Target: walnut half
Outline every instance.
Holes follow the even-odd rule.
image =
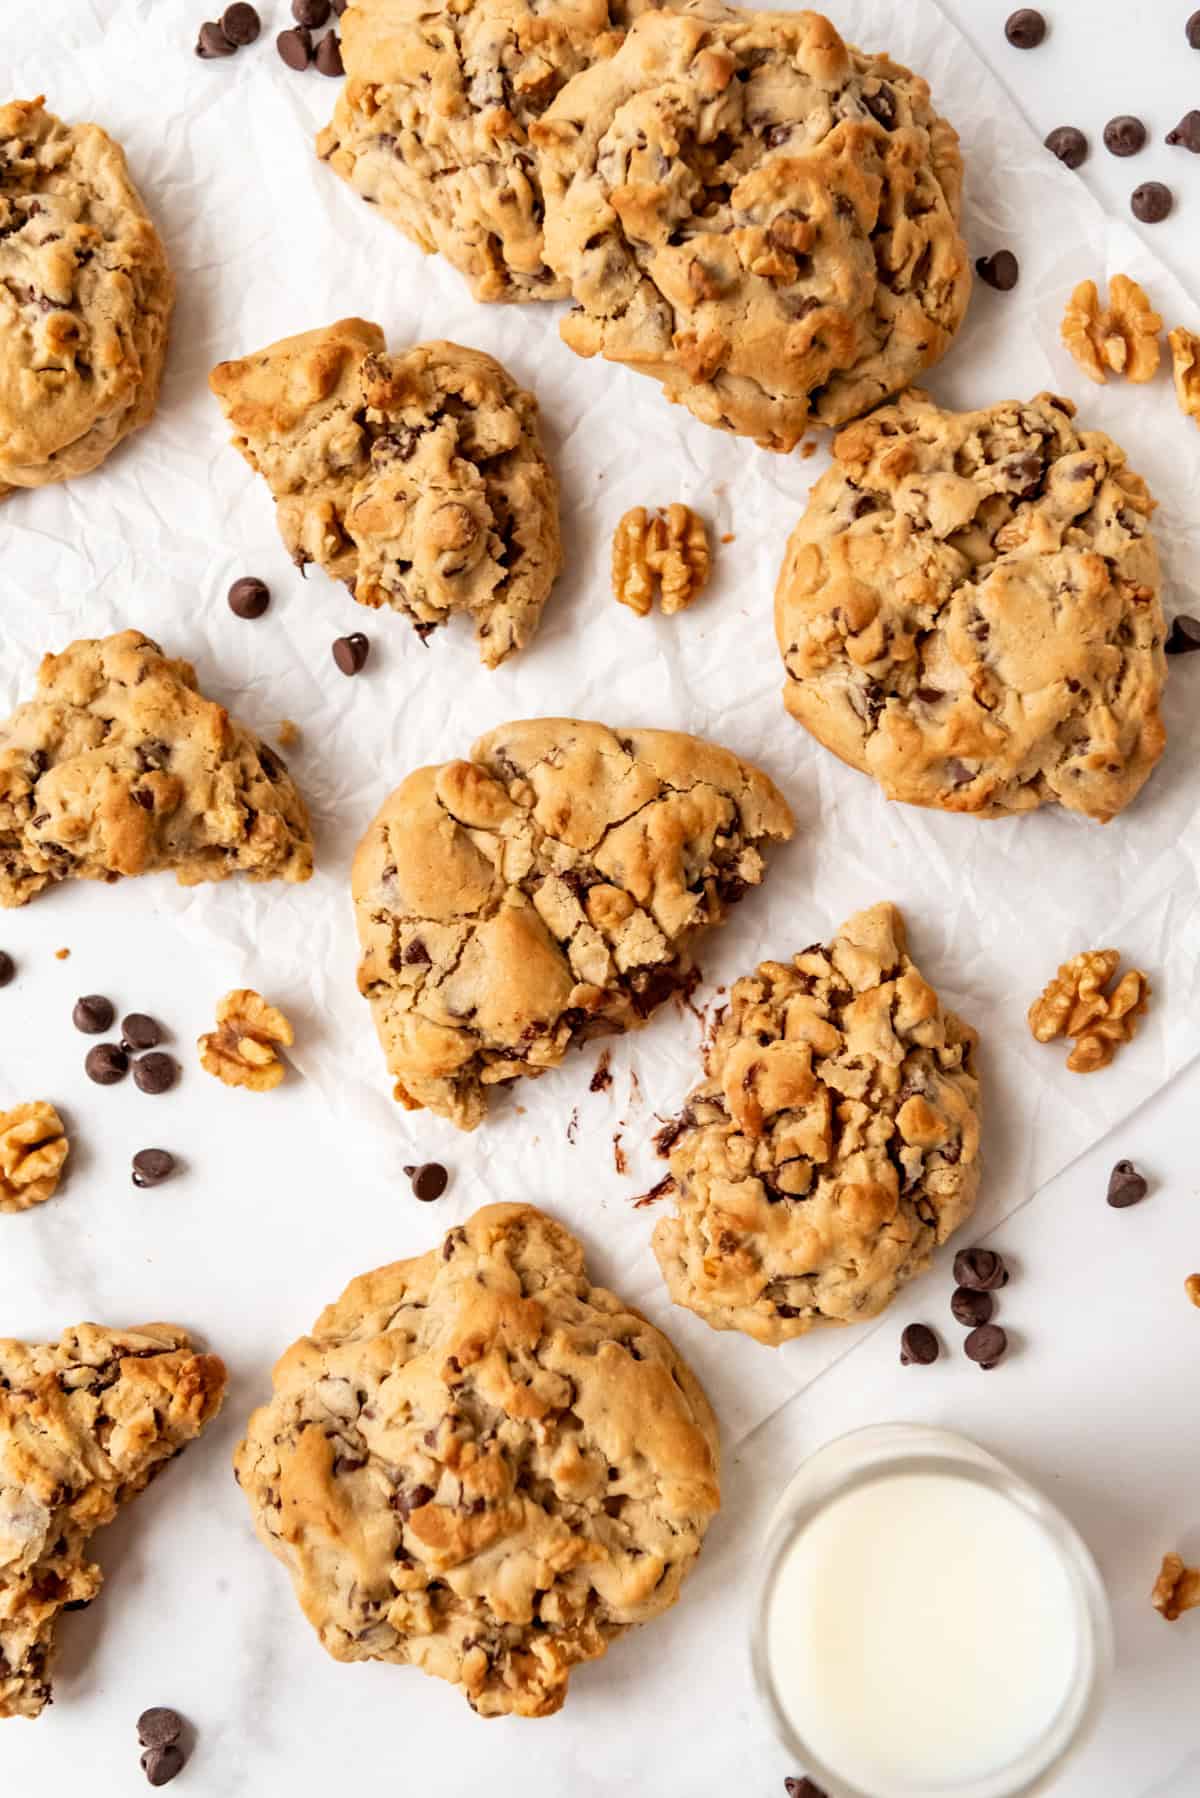
[[[216,1013],[218,1029],[197,1039],[200,1061],[205,1070],[232,1086],[242,1086],[254,1091],[268,1091],[279,1085],[285,1074],[285,1065],[277,1053],[279,1046],[290,1047],[294,1040],[294,1030],[284,1014],[251,989],[234,989],[219,1001]]]
[[[48,1200],[56,1190],[69,1150],[69,1145],[62,1120],[53,1106],[43,1101],[32,1101],[0,1113],[0,1213],[22,1211]]]
[[[642,617],[648,615],[652,605],[655,578],[659,582],[661,611],[667,616],[684,610],[692,603],[707,582],[712,560],[704,521],[682,503],[673,503],[650,518],[645,507],[631,508],[621,519],[614,533],[612,549],[612,581],[615,597]]]
[[[1162,1565],[1151,1595],[1153,1605],[1167,1621],[1174,1621],[1185,1611],[1200,1605],[1200,1568],[1188,1567],[1178,1553],[1169,1553],[1163,1556]]]
[[[1064,962],[1027,1012],[1029,1027],[1036,1040],[1045,1043],[1063,1035],[1075,1041],[1066,1065],[1071,1072],[1093,1072],[1109,1065],[1121,1044],[1133,1039],[1139,1018],[1145,1012],[1151,989],[1144,972],[1129,968],[1109,990],[1120,963],[1120,953],[1115,948],[1083,952]]]
[[[1161,351],[1159,337],[1164,320],[1153,310],[1143,289],[1126,275],[1115,275],[1109,285],[1109,305],[1102,309],[1095,282],[1083,281],[1075,289],[1065,311],[1061,327],[1062,340],[1086,375],[1099,384],[1106,383],[1106,369],[1137,383],[1150,380],[1159,366]]]
[[[1200,337],[1180,326],[1167,335],[1172,357],[1174,386],[1179,408],[1184,414],[1193,418],[1200,426]]]

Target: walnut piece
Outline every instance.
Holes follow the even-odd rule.
[[[1092,1072],[1108,1066],[1120,1045],[1132,1039],[1152,991],[1143,972],[1129,968],[1109,991],[1119,965],[1121,953],[1113,948],[1082,952],[1064,963],[1027,1012],[1028,1024],[1036,1040],[1044,1043],[1063,1035],[1075,1041],[1066,1065],[1073,1072]]]
[[[301,734],[299,726],[290,718],[285,718],[280,721],[276,731],[276,741],[281,749],[289,749],[297,744]]]
[[[650,518],[645,507],[631,508],[620,520],[613,537],[612,560],[612,581],[615,597],[642,617],[651,611],[655,577],[659,583],[661,611],[668,616],[688,608],[706,584],[712,563],[704,520],[681,503],[673,503]]]
[[[285,1065],[277,1053],[278,1046],[290,1047],[294,1040],[294,1030],[284,1014],[251,989],[234,989],[219,1001],[216,1013],[218,1029],[199,1038],[198,1047],[202,1067],[228,1085],[245,1087],[253,1091],[268,1091],[279,1085],[285,1074]]]
[[[1060,336],[1078,364],[1091,380],[1104,385],[1107,369],[1137,384],[1151,379],[1159,365],[1161,350],[1159,338],[1164,320],[1153,310],[1143,289],[1126,275],[1115,275],[1109,286],[1109,305],[1102,309],[1096,284],[1090,280],[1080,283],[1074,290],[1063,317]]]
[[[49,1199],[56,1189],[69,1151],[69,1145],[62,1120],[53,1106],[43,1101],[32,1101],[0,1113],[0,1214],[23,1211]]]
[[[1200,1605],[1200,1568],[1186,1566],[1181,1556],[1176,1553],[1169,1553],[1163,1556],[1162,1565],[1151,1594],[1152,1604],[1167,1621],[1175,1621],[1183,1612]]]
[[[1172,357],[1174,386],[1179,407],[1184,414],[1194,418],[1200,426],[1200,337],[1180,326],[1167,335]]]
[[[1185,1290],[1194,1305],[1200,1308],[1200,1273],[1189,1275],[1185,1282]]]

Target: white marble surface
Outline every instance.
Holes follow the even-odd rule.
[[[361,1060],[365,1031],[345,1041],[331,996],[346,980],[345,920],[296,941],[292,909],[265,889],[215,928],[205,903],[182,905],[156,882],[134,888],[66,892],[0,924],[0,939],[20,960],[20,981],[0,996],[0,1092],[59,1097],[79,1145],[64,1195],[27,1220],[8,1220],[0,1247],[0,1332],[38,1338],[84,1315],[119,1323],[160,1315],[187,1322],[231,1363],[230,1401],[210,1435],[108,1531],[98,1546],[109,1584],[93,1609],[65,1621],[55,1706],[39,1721],[0,1730],[0,1792],[123,1794],[141,1789],[132,1721],[146,1703],[175,1703],[196,1724],[199,1744],[177,1791],[221,1798],[324,1793],[351,1782],[448,1798],[636,1794],[678,1798],[777,1795],[790,1767],[770,1739],[748,1688],[742,1637],[747,1571],[762,1523],[785,1474],[810,1447],[858,1423],[908,1416],[968,1430],[1046,1487],[1085,1532],[1105,1571],[1119,1627],[1117,1681],[1098,1736],[1055,1798],[1193,1798],[1200,1789],[1195,1693],[1200,1666],[1200,1619],[1163,1626],[1145,1596],[1165,1547],[1200,1553],[1200,1462],[1193,1392],[1200,1318],[1183,1297],[1183,1276],[1200,1268],[1195,1065],[1038,1192],[1038,1170],[1054,1164],[1058,1087],[1029,1070],[1004,1093],[998,1158],[1005,1185],[984,1220],[1015,1210],[994,1236],[1015,1267],[1001,1314],[1015,1341],[1010,1362],[985,1379],[959,1357],[928,1370],[898,1368],[895,1339],[912,1317],[943,1324],[950,1275],[940,1267],[873,1332],[800,1345],[787,1358],[715,1336],[668,1311],[640,1263],[632,1290],[615,1243],[626,1241],[625,1193],[607,1163],[607,1126],[587,1119],[568,1183],[546,1144],[550,1182],[538,1180],[538,1158],[439,1136],[431,1147],[456,1165],[455,1186],[437,1209],[417,1211],[396,1175],[412,1143],[382,1107],[354,1110],[337,1102],[338,1066]],[[542,1724],[480,1723],[447,1688],[393,1668],[340,1668],[321,1654],[278,1567],[255,1544],[227,1460],[276,1354],[355,1271],[417,1247],[493,1191],[559,1205],[586,1237],[594,1266],[668,1321],[715,1395],[729,1441],[725,1510],[679,1608],[577,1678],[566,1712]],[[1119,164],[1097,147],[1106,116],[1141,111],[1157,138],[1200,93],[1200,58],[1183,45],[1184,3],[1136,10],[1109,0],[1060,0],[1045,48],[1025,57],[1005,46],[998,0],[942,0],[1038,127],[1077,122],[1094,138],[1084,179],[1116,211],[1139,179],[1171,180],[1181,209],[1145,241],[1200,296],[1200,161],[1160,145]],[[306,1077],[261,1101],[223,1092],[196,1072],[189,1055],[217,994],[266,963],[273,993],[296,1007]],[[170,24],[183,52],[201,10],[131,0],[51,0],[4,25],[25,92],[35,76],[54,89],[58,44],[97,22],[111,26],[69,78],[117,95],[129,38]],[[175,1031],[188,1076],[169,1099],[88,1086],[68,1012],[76,994],[94,989],[163,1017]],[[42,603],[58,640],[89,627],[130,572],[105,531],[90,537],[87,488],[79,485],[72,554],[48,531],[44,582],[25,577],[12,616],[25,673]],[[1157,918],[1172,963],[1158,1047],[1190,1010],[1196,918],[1171,907]],[[243,683],[260,720],[303,710],[303,674],[276,675],[263,634]],[[172,555],[187,526],[183,489],[176,516],[158,493],[149,563],[161,565],[169,603],[181,603],[189,573]],[[1137,1210],[1115,1214],[1102,1201],[1108,1166],[1131,1155],[1154,1177],[1154,1194]],[[186,1173],[154,1193],[129,1186],[129,1152],[157,1141],[186,1157]],[[301,283],[312,245],[299,242],[289,267],[250,265],[270,336],[275,291]],[[1096,839],[1097,881],[1140,879],[1116,827]],[[920,7],[889,30],[885,0],[855,0],[864,42],[897,41]],[[1136,1070],[1107,1084],[1114,1116],[1144,1094]],[[1165,469],[1182,428],[1157,395],[1165,443],[1146,447]],[[1200,862],[1193,818],[1170,845],[1183,873]],[[809,909],[827,909],[811,864],[791,863]],[[1064,920],[1096,899],[1066,883],[1051,895]],[[1199,668],[1175,664],[1179,729]],[[207,363],[185,338],[174,378],[195,380]],[[228,472],[211,429],[193,473]],[[164,141],[202,133],[203,122],[165,113]],[[957,933],[924,919],[930,940],[951,964]],[[256,172],[250,119],[240,177],[255,204]],[[249,508],[232,520],[228,558],[246,551]],[[1013,932],[1013,984],[1023,998],[1032,976]],[[194,226],[219,248],[221,207],[209,207]],[[652,430],[662,406],[644,382],[633,389]],[[1015,170],[1008,216],[1032,233]],[[318,761],[311,744],[296,759],[302,780]],[[1163,495],[1182,523],[1189,495]],[[153,89],[139,76],[138,107],[153,105]],[[282,130],[293,90],[276,90]],[[949,34],[938,59],[962,66]],[[13,510],[0,514],[0,560]],[[220,583],[206,567],[204,607]]]

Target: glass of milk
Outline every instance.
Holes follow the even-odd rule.
[[[1079,1535],[1060,1512],[1019,1476],[969,1439],[921,1425],[890,1424],[859,1430],[828,1444],[807,1461],[785,1491],[771,1522],[754,1610],[752,1649],[756,1678],[780,1735],[804,1771],[834,1798],[1021,1798],[1044,1788],[1083,1740],[1098,1710],[1112,1655],[1111,1622],[1099,1572]]]

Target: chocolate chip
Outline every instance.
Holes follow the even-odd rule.
[[[1161,182],[1151,181],[1139,185],[1133,192],[1130,203],[1133,214],[1141,223],[1160,223],[1168,217],[1173,207],[1173,196],[1171,190]]]
[[[1167,134],[1166,141],[1168,145],[1183,147],[1193,153],[1200,153],[1200,110],[1193,109],[1186,113],[1175,128]]]
[[[167,1746],[178,1741],[183,1729],[183,1720],[172,1708],[159,1706],[146,1709],[138,1719],[136,1727],[139,1741],[143,1747],[156,1748]]]
[[[1200,49],[1200,11],[1196,11],[1188,19],[1185,28],[1188,45],[1194,49]]]
[[[820,1788],[810,1779],[806,1777],[787,1777],[784,1782],[784,1787],[787,1798],[827,1798],[824,1790]]]
[[[339,37],[334,30],[324,36],[317,45],[314,59],[317,70],[323,75],[331,77],[341,77],[345,72]]]
[[[7,986],[15,976],[15,964],[12,957],[8,952],[0,950],[0,987]]]
[[[161,1787],[173,1780],[184,1767],[185,1759],[183,1752],[174,1742],[160,1747],[151,1747],[141,1756],[141,1764],[149,1784],[153,1787]]]
[[[1044,140],[1045,146],[1069,169],[1078,169],[1088,157],[1089,147],[1088,139],[1082,131],[1072,126],[1061,126],[1052,130]]]
[[[277,52],[287,66],[296,71],[307,70],[312,60],[312,42],[309,30],[303,26],[285,30],[278,34],[276,41]]]
[[[1047,29],[1046,20],[1038,10],[1031,8],[1020,8],[1011,14],[1005,24],[1005,35],[1009,43],[1015,47],[1024,50],[1038,47],[1044,40]]]
[[[195,52],[199,58],[207,60],[229,57],[235,53],[237,45],[231,41],[218,23],[206,22],[200,26]]]
[[[979,1364],[983,1370],[990,1370],[1003,1358],[1008,1346],[1007,1334],[1001,1326],[989,1323],[970,1331],[964,1341],[964,1351],[969,1359]]]
[[[350,0],[332,0],[332,9],[335,16],[340,17],[343,15]]]
[[[332,653],[335,664],[342,673],[352,677],[362,670],[368,658],[370,647],[369,641],[365,634],[359,632],[335,640],[332,646]]]
[[[252,620],[263,616],[270,603],[270,591],[266,584],[257,577],[245,576],[235,580],[228,590],[227,601],[232,612],[241,619]]]
[[[957,1252],[953,1265],[954,1278],[958,1285],[974,1291],[993,1291],[1007,1284],[1009,1276],[1002,1257],[993,1250],[981,1246]]]
[[[90,1079],[101,1085],[115,1084],[125,1077],[129,1066],[127,1054],[117,1045],[110,1042],[94,1046],[85,1057],[85,1071]]]
[[[1191,653],[1200,649],[1200,620],[1187,615],[1177,615],[1172,624],[1164,645],[1165,654],[1173,656]]]
[[[107,997],[97,994],[81,996],[73,1007],[72,1017],[75,1027],[83,1033],[98,1035],[109,1029],[115,1016],[115,1007]]]
[[[139,1150],[132,1158],[132,1183],[139,1188],[148,1188],[161,1183],[171,1175],[175,1168],[175,1158],[170,1152],[157,1148]]]
[[[414,1195],[423,1202],[430,1202],[439,1198],[446,1189],[449,1177],[445,1167],[437,1163],[427,1163],[418,1165],[406,1165],[402,1171],[410,1178]]]
[[[1103,130],[1103,140],[1106,147],[1114,156],[1123,158],[1132,156],[1140,152],[1146,143],[1147,132],[1144,123],[1135,115],[1117,115],[1108,121]]]
[[[291,10],[294,18],[300,26],[315,29],[324,26],[330,17],[330,0],[292,0]]]
[[[174,1086],[178,1072],[178,1067],[173,1057],[165,1052],[155,1051],[141,1057],[134,1062],[133,1071],[134,1081],[140,1091],[152,1095],[162,1094]]]
[[[222,13],[220,25],[225,35],[234,45],[239,47],[248,45],[256,40],[261,30],[261,20],[255,8],[245,0],[236,0]]]
[[[931,1328],[925,1324],[917,1323],[905,1327],[902,1333],[900,1356],[901,1365],[929,1365],[938,1359],[940,1347],[937,1337]]]
[[[990,1292],[959,1286],[951,1297],[951,1310],[956,1321],[968,1328],[973,1328],[989,1322],[993,1314],[994,1302]]]
[[[998,291],[1005,292],[1014,289],[1019,277],[1019,262],[1011,251],[1001,250],[988,257],[978,258],[975,263],[976,272],[984,282]]]
[[[1129,1159],[1122,1159],[1115,1164],[1110,1175],[1107,1190],[1107,1203],[1114,1208],[1126,1208],[1135,1204],[1145,1197],[1149,1189],[1148,1182]]]
[[[142,1051],[156,1047],[163,1039],[162,1027],[155,1019],[145,1014],[130,1013],[122,1021],[122,1047],[129,1051]]]

